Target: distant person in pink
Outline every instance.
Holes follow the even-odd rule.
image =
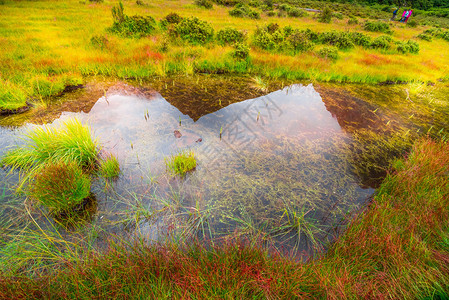
[[[405,22],[406,24],[408,20],[412,14],[413,10],[410,10],[407,17],[406,17]]]
[[[408,16],[409,12],[408,10],[404,10],[403,15],[402,13],[402,17],[399,22],[404,22]]]

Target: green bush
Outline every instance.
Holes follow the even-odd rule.
[[[330,23],[332,19],[332,10],[327,6],[326,6],[319,15],[318,20],[319,22],[326,23]]]
[[[105,36],[101,35],[96,35],[92,37],[90,41],[93,46],[94,47],[100,49],[105,49],[107,46],[109,42],[107,38]]]
[[[350,17],[347,22],[348,25],[355,25],[359,23],[357,18],[354,17]]]
[[[412,53],[416,54],[419,53],[419,45],[417,42],[410,40],[406,42],[398,42],[397,45],[397,51],[405,54],[406,53]]]
[[[302,31],[307,37],[309,40],[316,43],[319,42],[320,36],[320,34],[311,30],[312,29],[307,28],[307,29]]]
[[[415,28],[419,25],[417,21],[415,20],[411,20],[407,22],[406,25],[406,26],[410,27]]]
[[[371,21],[366,21],[364,25],[364,30],[374,32],[382,32],[384,33],[391,34],[393,33],[388,23],[380,21],[376,21],[370,22]]]
[[[177,24],[181,22],[183,18],[176,13],[172,12],[173,13],[169,13],[163,20],[170,24]]]
[[[268,33],[272,34],[278,30],[279,30],[279,25],[276,23],[271,23],[269,24],[265,27],[265,28]]]
[[[245,44],[241,43],[237,43],[234,45],[234,49],[232,53],[232,56],[237,59],[244,60],[248,59],[250,50],[248,46]]]
[[[307,15],[307,14],[304,10],[297,8],[291,8],[287,13],[288,16],[293,17],[303,17]]]
[[[253,19],[260,19],[260,17],[259,13],[255,11],[250,9],[247,5],[240,3],[238,3],[235,7],[235,8],[229,11],[229,13],[231,16],[244,18],[245,17]]]
[[[196,17],[191,17],[189,18],[184,18],[179,24],[175,25],[174,32],[175,35],[180,37],[180,38],[193,44],[202,44],[211,41],[213,38],[214,31],[211,25],[205,21],[200,20]]]
[[[240,2],[240,0],[211,0],[215,3],[219,5],[227,6],[230,7],[234,6]]]
[[[343,32],[331,31],[329,32],[324,32],[319,35],[319,40],[321,43],[329,45],[338,47],[340,49],[346,49],[354,47],[354,44],[349,33]]]
[[[203,7],[207,9],[212,9],[213,7],[213,5],[211,1],[209,0],[195,0],[195,5],[200,6],[198,7]]]
[[[358,32],[351,32],[350,35],[350,37],[354,44],[359,46],[366,47],[370,47],[370,46],[372,42],[371,37],[362,33]]]
[[[256,30],[256,32],[253,38],[253,45],[262,49],[266,50],[270,50],[274,49],[276,45],[274,41],[273,40],[272,35],[270,34],[265,30]]]
[[[332,14],[332,18],[333,17],[337,19],[341,20],[345,17],[339,12],[335,12]]]
[[[268,11],[266,13],[267,16],[272,17],[276,15],[276,12],[272,10]]]
[[[295,53],[308,51],[309,50],[313,48],[313,43],[309,41],[308,37],[307,36],[304,32],[300,31],[295,31],[287,38],[287,42],[290,44],[292,48]]]
[[[283,3],[284,4],[280,4],[278,8],[280,10],[287,12],[292,8],[290,5]]]
[[[114,33],[120,34],[126,36],[132,36],[141,37],[146,36],[150,34],[154,31],[156,27],[156,23],[154,19],[150,16],[145,17],[141,16],[132,16],[130,17],[124,14],[123,4],[120,1],[118,6],[113,7],[111,11],[113,16],[113,25],[109,30]]]
[[[371,43],[370,47],[376,49],[383,49],[385,50],[390,48],[391,47],[390,44],[392,42],[392,38],[389,36],[382,35],[374,39]]]
[[[338,58],[338,49],[334,47],[324,47],[317,52],[318,56],[329,59],[333,60],[337,60]]]
[[[75,162],[67,162],[59,161],[46,163],[34,177],[33,181],[29,188],[29,193],[31,197],[47,207],[52,213],[70,213],[71,210],[83,202],[83,200],[89,196],[91,184],[89,177],[83,173],[81,168]]]
[[[223,45],[229,44],[233,44],[244,41],[245,37],[244,33],[236,29],[227,27],[227,28],[222,29],[217,32],[217,37],[216,37],[218,42]]]
[[[424,33],[422,33],[417,36],[417,37],[423,40],[431,42],[432,40],[432,36],[428,34]]]

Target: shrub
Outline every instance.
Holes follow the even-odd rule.
[[[290,26],[285,26],[283,29],[284,37],[286,37],[286,38],[292,34],[293,32],[293,28]]]
[[[248,46],[246,44],[240,43],[236,43],[234,46],[234,50],[232,54],[234,58],[238,59],[245,60],[249,58],[249,54],[250,50]]]
[[[415,20],[411,20],[407,22],[406,25],[406,26],[410,27],[415,28],[419,25],[417,21]]]
[[[419,53],[419,45],[417,42],[410,40],[406,42],[398,42],[397,47],[397,51],[405,54],[406,53],[412,53],[416,54]]]
[[[307,37],[310,41],[315,42],[319,42],[320,34],[311,30],[312,29],[307,28],[307,29],[302,31]]]
[[[338,49],[334,47],[324,47],[317,52],[318,56],[329,59],[334,60],[338,59]]]
[[[303,10],[298,8],[293,8],[291,9],[287,12],[288,16],[293,17],[303,17],[308,14]]]
[[[234,6],[239,3],[239,0],[213,0],[213,2],[219,5],[227,6],[230,7]]]
[[[347,22],[348,25],[355,25],[359,23],[357,18],[354,17],[350,17]]]
[[[150,16],[145,17],[141,16],[132,16],[130,17],[124,14],[123,4],[120,2],[118,6],[113,7],[111,11],[113,16],[113,24],[109,31],[126,36],[135,36],[140,37],[145,36],[150,34],[154,31],[156,27],[156,23],[154,19]]]
[[[423,40],[425,40],[431,42],[432,40],[432,36],[428,34],[422,33],[417,36],[417,37]]]
[[[163,19],[168,23],[171,24],[177,24],[181,22],[183,18],[176,13],[172,13],[174,12],[170,13]]]
[[[243,42],[245,38],[245,37],[244,33],[233,28],[226,28],[218,31],[217,36],[217,41],[221,44],[223,45],[228,44],[233,44],[239,42]]]
[[[380,21],[372,21],[374,22],[366,21],[364,25],[364,30],[374,32],[381,32],[389,34],[391,34],[393,33],[388,23]]]
[[[354,44],[359,46],[366,47],[370,47],[370,46],[372,42],[371,37],[359,32],[351,32],[350,35],[351,40],[355,43]]]
[[[207,9],[212,9],[213,7],[213,5],[211,1],[209,0],[195,0],[195,4],[200,7],[203,7]]]
[[[330,23],[332,19],[332,10],[328,7],[326,6],[319,15],[318,20],[319,22],[326,23]]]
[[[386,36],[384,35],[376,38],[372,41],[370,46],[371,48],[380,49],[385,49],[385,50],[390,48],[390,44],[392,40],[390,36]]]
[[[291,8],[291,6],[287,4],[283,3],[284,4],[280,4],[278,8],[280,8],[278,9],[286,12],[288,12]]]
[[[146,3],[141,0],[137,0],[136,3],[137,5],[142,6],[147,6]]]
[[[241,3],[238,3],[235,7],[235,8],[229,11],[229,13],[231,16],[238,17],[245,17],[253,19],[260,19],[260,17],[259,13],[255,11],[250,9],[248,6]]]
[[[253,44],[258,47],[265,50],[269,50],[274,49],[276,45],[272,38],[272,35],[267,32],[267,31],[258,29],[260,30],[256,30],[256,32],[253,38]]]
[[[268,11],[267,11],[266,15],[267,13],[267,16],[272,17],[276,15],[276,12],[272,10]]]
[[[105,49],[107,46],[109,42],[107,38],[105,36],[101,35],[96,35],[92,37],[90,41],[92,45],[96,48],[101,49]]]
[[[67,162],[59,161],[46,163],[34,177],[34,180],[30,186],[29,193],[31,197],[47,207],[51,212],[58,213],[62,212],[66,213],[70,213],[70,210],[83,202],[83,200],[89,196],[91,183],[89,177],[83,173],[80,167],[75,162]]]
[[[266,31],[271,34],[272,34],[279,29],[279,25],[276,23],[271,23],[266,26]]]
[[[181,152],[177,154],[172,156],[168,159],[166,158],[165,160],[166,168],[171,172],[176,175],[180,175],[183,176],[188,172],[194,170],[196,167],[196,160],[192,151],[188,151],[190,152]]]
[[[181,22],[176,25],[174,29],[174,33],[182,39],[187,41],[193,44],[202,44],[210,41],[213,37],[214,31],[211,25],[205,21],[203,21],[195,17],[191,17],[189,18],[184,18]]]
[[[296,31],[290,35],[287,39],[287,41],[291,46],[295,53],[308,51],[309,50],[313,48],[313,43],[312,43],[308,40],[307,36],[304,32],[298,31]]]
[[[104,177],[107,178],[114,178],[119,176],[120,172],[120,166],[118,160],[115,156],[111,155],[108,155],[108,156],[100,161],[99,174]]]
[[[328,32],[324,32],[320,34],[319,39],[321,43],[338,47],[340,49],[346,49],[354,47],[354,43],[352,41],[351,36],[349,33],[343,32],[332,31]]]
[[[333,17],[337,19],[342,20],[344,18],[342,14],[338,12],[334,12],[332,15],[332,17]]]

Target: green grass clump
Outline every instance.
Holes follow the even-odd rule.
[[[117,157],[113,156],[114,155],[110,155],[100,161],[99,172],[100,175],[106,178],[114,178],[119,176],[120,172],[120,166]]]
[[[76,163],[72,162],[67,163],[62,161],[56,162],[51,161],[43,165],[34,177],[29,189],[29,193],[31,197],[47,207],[52,213],[70,213],[70,210],[83,202],[83,200],[89,196],[91,183],[89,178]]]
[[[24,144],[8,152],[2,159],[2,164],[10,166],[13,169],[19,169],[30,170],[48,162],[52,162],[61,161],[67,163],[75,162],[81,168],[87,170],[91,170],[96,167],[99,145],[97,140],[93,139],[91,133],[89,126],[83,124],[77,119],[69,119],[59,126],[55,127],[45,126],[36,128],[25,134],[23,140]]]
[[[26,106],[27,96],[22,89],[14,85],[4,81],[0,80],[0,112],[3,110],[15,110],[22,107]]]
[[[183,176],[188,172],[194,170],[196,167],[196,159],[195,159],[193,151],[190,151],[186,152],[181,152],[177,154],[172,156],[168,159],[165,159],[166,168],[173,173],[179,175]]]

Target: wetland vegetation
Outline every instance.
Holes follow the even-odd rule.
[[[449,76],[449,24],[445,2],[411,0],[400,10],[414,8],[414,14],[407,23],[390,21],[395,1],[329,2],[310,0],[271,0],[89,1],[0,1],[0,219],[0,298],[106,298],[197,299],[224,298],[253,299],[340,298],[445,299],[449,295],[449,240],[447,220],[449,216]]]

